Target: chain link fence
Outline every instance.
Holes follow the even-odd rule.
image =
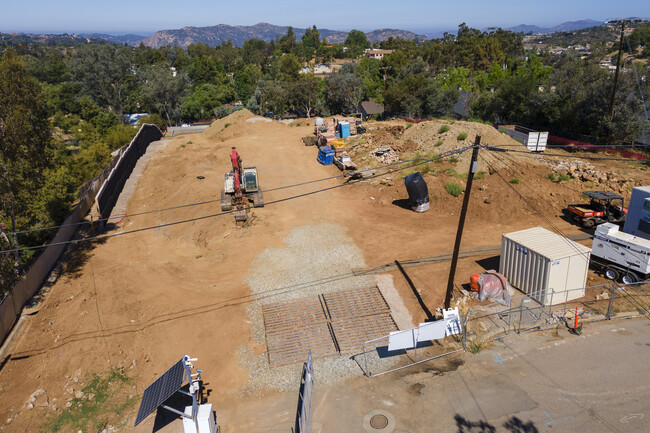
[[[469,308],[463,313],[463,347],[467,350],[474,352],[480,351],[483,344],[499,336],[551,328],[564,325],[570,328],[574,326],[576,311],[581,322],[590,321],[608,320],[617,315],[641,315],[650,318],[650,283],[648,281],[625,285],[611,283],[587,287],[559,293],[552,292],[550,305],[542,305],[527,295],[515,296],[506,304],[493,303],[488,305]],[[585,296],[571,301],[572,292],[585,291]]]

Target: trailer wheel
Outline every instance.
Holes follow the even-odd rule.
[[[629,272],[631,273],[626,273],[622,278],[622,279],[623,284],[627,284],[625,285],[636,283],[638,280],[638,276],[637,278],[636,274]]]
[[[595,225],[595,221],[592,219],[587,219],[583,220],[583,226],[586,228],[593,228]]]
[[[619,277],[619,271],[611,267],[607,267],[604,272],[604,276],[608,279],[616,281]]]

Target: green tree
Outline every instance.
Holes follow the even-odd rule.
[[[356,112],[358,104],[362,100],[363,83],[361,79],[353,73],[342,72],[329,76],[325,81],[325,86],[323,90],[324,102],[330,113],[347,113]]]
[[[176,119],[180,112],[180,106],[182,101],[182,97],[189,83],[187,74],[181,71],[174,77],[169,69],[156,66],[153,66],[143,71],[142,75],[145,81],[143,85],[143,94],[151,101],[152,105],[160,114],[164,115],[169,125],[172,126],[172,118]]]
[[[48,166],[51,147],[51,140],[46,113],[46,105],[42,97],[41,88],[35,80],[28,76],[24,65],[17,57],[13,50],[7,49],[0,60],[0,159],[2,180],[0,184],[0,219],[10,222],[8,226],[13,235],[7,237],[10,249],[20,247],[15,231],[36,221],[29,219],[28,207],[34,191],[38,189],[43,178],[43,172]],[[5,289],[20,273],[20,255],[15,251],[13,266],[12,279],[3,274]]]
[[[101,45],[89,44],[80,46],[72,63],[72,69],[78,81],[83,85],[85,92],[94,97],[98,104],[105,106],[108,110],[113,111],[121,118],[123,114],[123,108],[126,96],[135,79],[131,69],[130,48],[120,48],[109,44]]]
[[[290,99],[296,110],[310,118],[312,110],[316,107],[319,99],[319,79],[312,74],[305,74],[300,78],[290,83]]]
[[[370,43],[367,38],[364,32],[359,30],[353,29],[348,34],[344,43],[351,55],[357,58],[365,49],[370,48]]]
[[[289,53],[290,54],[284,54],[280,59],[279,66],[280,78],[286,81],[290,81],[298,79],[300,72],[301,66],[300,62],[297,57],[293,54]]]

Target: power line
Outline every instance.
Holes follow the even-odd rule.
[[[568,242],[568,237],[556,226],[547,218],[540,213],[533,205],[508,182],[495,170],[496,174],[510,186],[520,197],[523,200],[539,215],[554,231],[566,239],[570,246],[582,255],[586,257],[585,253],[580,252],[572,243]],[[530,189],[534,193],[543,199],[545,199],[539,193],[532,188],[527,185],[523,184],[522,185]],[[632,251],[628,250],[629,254],[637,259],[641,260],[642,258],[637,254]],[[510,167],[505,162],[494,155],[496,159],[497,159],[501,162],[512,171],[515,171]],[[494,169],[494,168],[486,159],[486,163]],[[587,257],[588,261],[590,259]],[[629,271],[629,265],[628,268]]]
[[[486,149],[497,152],[508,152],[521,153],[540,158],[549,157],[554,157],[567,158],[567,155],[553,154],[546,153],[540,154],[535,154],[529,151],[518,150],[510,149],[506,149],[502,147],[492,146],[487,146]],[[592,160],[624,161],[631,162],[645,162],[649,159],[641,160],[630,158],[613,158],[599,157],[581,156],[575,155],[570,158]]]
[[[220,201],[220,199],[216,199],[199,202],[191,203],[165,208],[152,210],[129,214],[120,214],[120,218],[128,218],[155,213],[163,212],[201,205],[209,204]],[[56,229],[67,227],[79,226],[93,222],[101,222],[108,221],[116,217],[114,216],[110,216],[90,221],[83,221],[76,223],[44,227],[7,233],[8,235],[19,234],[23,234]],[[283,186],[262,191],[265,192],[270,192],[284,189],[288,189],[315,183],[346,177],[350,177],[350,174],[341,174],[339,175]],[[422,158],[416,158],[409,160],[401,161],[372,168],[354,171],[354,173],[363,173],[380,169],[408,163],[422,160]]]
[[[89,241],[101,240],[166,227],[217,217],[239,211],[234,209],[232,210],[183,220],[135,229],[118,233],[91,237],[75,240],[52,243],[45,245],[17,248],[5,250],[0,250],[0,254],[5,254],[22,251],[42,249],[51,246],[57,246]],[[443,153],[434,158],[428,159],[420,159],[420,162],[407,166],[372,175],[361,179],[351,181],[325,188],[275,200],[265,203],[265,206],[271,205],[335,189],[354,184],[378,177],[412,168],[450,156],[463,153],[474,146],[467,146],[462,148]],[[246,206],[245,211],[255,206]]]
[[[508,181],[499,173],[496,169],[486,158],[481,155],[479,155],[494,171],[497,176],[507,184],[529,207],[547,224],[558,234],[562,236],[566,241],[569,246],[574,249],[580,254],[584,256],[588,261],[588,254],[581,251],[567,238],[565,234],[546,217],[525,197]],[[504,163],[504,165],[512,170],[503,160],[499,159],[500,162]]]

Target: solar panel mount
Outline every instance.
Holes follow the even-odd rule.
[[[135,425],[136,426],[154,411],[170,397],[175,393],[181,389],[187,368],[185,364],[185,358],[182,358],[144,390],[139,410],[136,418]]]

